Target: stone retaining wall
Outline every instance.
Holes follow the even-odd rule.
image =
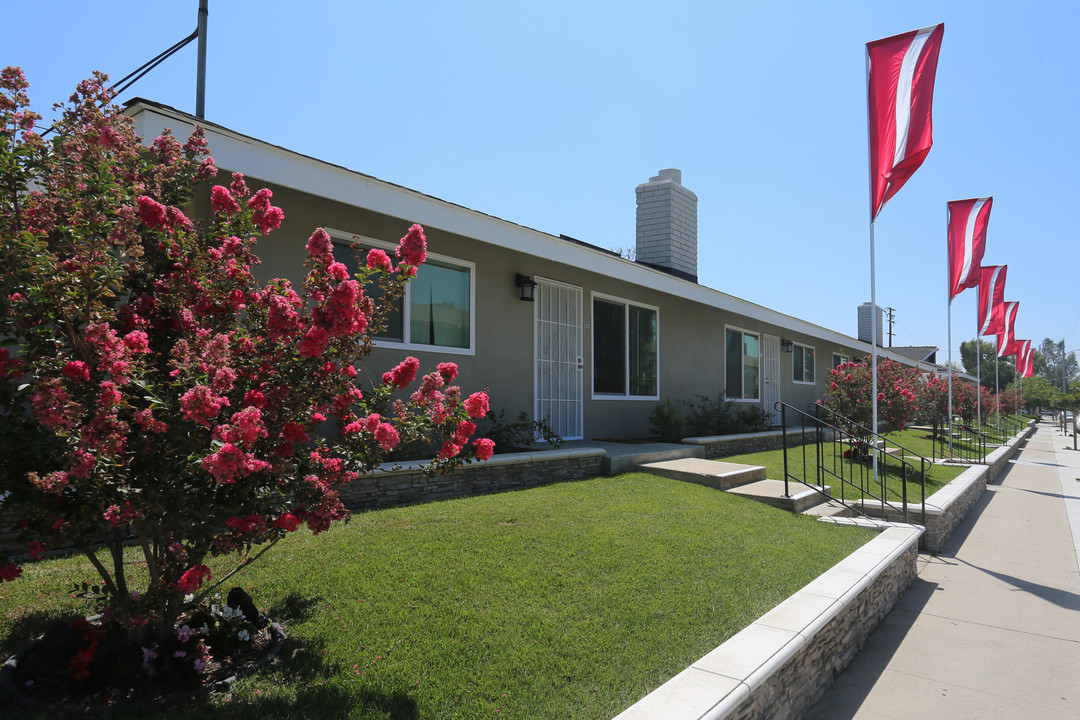
[[[351,510],[366,510],[521,489],[602,475],[601,467],[604,450],[597,448],[573,448],[575,449],[499,454],[485,462],[466,465],[445,476],[425,477],[419,469],[420,463],[387,464],[347,485],[341,492],[342,501]]]
[[[999,447],[987,456],[988,464],[971,466],[955,479],[925,500],[925,522],[926,532],[922,539],[922,548],[932,552],[940,550],[971,508],[985,492],[987,485],[997,479],[1008,466],[1008,462],[1019,449],[1020,444],[1036,431],[1033,423],[1029,423],[1028,427],[1016,436],[1006,445]],[[899,522],[904,521],[902,510],[896,504],[888,504],[883,508],[880,502],[873,501],[867,502],[857,501],[854,505],[869,515]],[[907,522],[923,522],[922,506],[910,503]]]
[[[739,633],[619,715],[615,720],[760,720],[798,717],[823,695],[835,677],[850,663],[870,633],[887,614],[917,576],[918,539],[923,530],[917,526],[893,524],[862,518],[827,518],[829,522],[864,525],[881,529],[882,533]]]
[[[782,449],[783,445],[783,430],[767,431],[768,432],[685,438],[680,441],[684,444],[704,446],[705,450],[705,457],[709,459],[723,458],[733,455]],[[812,440],[815,430],[811,429],[790,428],[786,431],[790,446],[801,445]]]

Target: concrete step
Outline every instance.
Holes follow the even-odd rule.
[[[657,443],[647,443],[638,445],[620,445],[617,453],[609,449],[607,454],[602,461],[602,468],[607,475],[613,475],[640,470],[645,465],[659,462],[683,459],[703,458],[705,450],[704,446],[697,446]],[[597,443],[602,447],[611,448],[610,444]]]
[[[766,476],[766,468],[762,466],[755,466],[696,458],[685,458],[642,464],[639,469],[656,475],[686,482],[691,482],[722,490],[764,480]]]
[[[859,515],[855,510],[842,504],[835,500],[826,500],[802,511],[802,514],[823,517],[853,517]]]
[[[796,513],[801,513],[807,509],[821,503],[824,499],[822,493],[815,489],[809,488],[801,483],[788,483],[788,489],[792,492],[790,496],[785,495],[785,482],[777,480],[766,479],[736,487],[730,488],[728,492]],[[820,488],[825,494],[829,494],[832,489],[828,486],[815,486]]]

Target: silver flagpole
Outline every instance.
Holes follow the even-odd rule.
[[[878,484],[878,449],[877,445],[878,417],[877,334],[876,276],[875,265],[875,253],[874,222],[872,221],[870,227],[871,293],[871,328],[872,362],[872,430],[875,435],[871,438],[873,445],[871,450],[873,459],[873,483]]]

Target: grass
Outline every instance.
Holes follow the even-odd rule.
[[[281,663],[239,683],[232,693],[170,710],[169,718],[460,718],[610,718],[761,615],[872,537],[862,528],[830,526],[699,486],[641,474],[629,474],[508,493],[360,514],[349,524],[317,537],[301,532],[287,538],[238,580],[267,612],[284,623],[291,636]],[[60,616],[89,611],[68,596],[71,585],[91,575],[87,562],[74,557],[28,564],[20,581],[0,585],[0,650],[9,654]]]
[[[868,463],[854,462],[842,457],[844,446],[826,442],[823,446],[824,466],[861,487],[844,486],[844,499],[851,499],[870,494],[881,498],[880,484],[873,483],[872,469]],[[768,478],[780,480],[784,479],[784,453],[782,449],[735,455],[718,459],[727,462],[766,466]],[[788,452],[788,470],[791,475],[816,481],[815,471],[816,459],[814,445],[806,445]],[[901,472],[899,463],[894,457],[884,461],[879,460],[879,477],[884,479],[888,501],[899,501],[902,497]],[[928,497],[962,473],[966,468],[933,464],[927,468],[924,494]],[[931,441],[925,438],[925,432],[904,430],[887,434],[886,438],[912,452],[929,458]],[[834,496],[840,497],[841,489],[837,478],[826,475],[824,483],[831,486]],[[917,503],[921,501],[919,487],[909,482],[908,501]],[[917,474],[920,470],[920,462],[913,462]],[[802,454],[805,447],[806,459]]]

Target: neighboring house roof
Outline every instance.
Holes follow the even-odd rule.
[[[292,189],[437,228],[526,254],[561,262],[631,283],[868,353],[872,350],[869,343],[650,267],[621,258],[617,253],[571,238],[552,235],[318,159],[260,140],[159,103],[137,97],[125,103],[126,112],[135,120],[136,131],[143,139],[157,137],[167,127],[179,138],[189,134],[195,123],[205,128],[215,162],[220,169],[235,171]],[[879,354],[910,362],[910,358],[880,347]]]
[[[887,349],[891,352],[901,355],[917,362],[934,363],[936,354],[939,348],[935,346],[894,346]]]

